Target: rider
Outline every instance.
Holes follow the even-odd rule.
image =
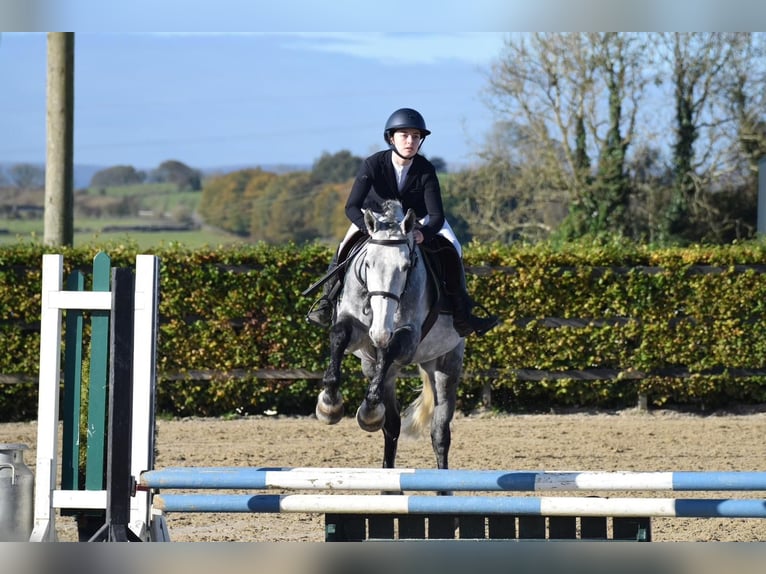
[[[433,164],[418,153],[425,139],[430,133],[421,114],[414,109],[402,108],[392,112],[385,125],[384,140],[390,148],[369,156],[363,163],[356,177],[345,206],[345,214],[352,223],[340,247],[358,232],[367,233],[362,209],[379,206],[387,199],[399,200],[405,212],[412,208],[420,220],[420,227],[413,232],[417,243],[429,243],[438,235],[446,238],[447,254],[443,257],[445,290],[453,308],[453,324],[458,333],[464,337],[474,332],[481,336],[499,323],[496,316],[478,317],[471,312],[474,304],[467,292],[460,244],[445,217],[439,181]],[[335,273],[324,285],[322,298],[306,317],[311,322],[324,327],[331,325],[334,305],[333,301],[338,290],[339,273]],[[337,267],[339,248],[330,265],[328,273]]]

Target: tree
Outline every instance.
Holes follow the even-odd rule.
[[[326,183],[338,183],[345,182],[355,177],[363,161],[361,157],[353,156],[348,150],[344,150],[332,155],[326,152],[322,153],[319,159],[314,162],[311,172],[313,177],[317,182]]]
[[[199,213],[205,220],[209,224],[239,235],[246,236],[250,234],[251,221],[253,210],[262,208],[258,204],[263,196],[270,182],[279,176],[259,169],[241,170],[210,179],[205,183],[198,208]]]
[[[712,208],[709,193],[720,189],[722,185],[733,187],[742,184],[731,178],[741,178],[742,172],[737,167],[745,149],[738,144],[764,116],[764,97],[756,95],[762,90],[763,64],[754,48],[754,39],[751,33],[665,33],[660,35],[660,52],[667,69],[666,73],[673,89],[675,117],[672,162],[674,178],[673,191],[661,230],[665,241],[695,241],[721,219],[721,213]]]
[[[442,158],[438,156],[433,156],[435,157],[428,158],[433,165],[437,173],[447,173],[448,169],[447,162]]]
[[[740,168],[750,171],[751,175],[757,176],[759,159],[766,156],[766,91],[762,88],[766,82],[766,38],[762,35],[748,35],[742,43],[740,51],[741,57],[735,59],[727,70],[727,90],[729,94],[728,105],[730,114],[735,120],[738,134],[737,139],[742,151],[742,159],[744,163]]]
[[[202,188],[202,176],[200,171],[196,170],[177,160],[167,160],[150,173],[150,180],[159,183],[174,183],[179,191],[191,190],[192,191],[200,191]]]
[[[303,242],[316,238],[318,234],[315,224],[314,213],[314,190],[318,184],[312,177],[310,172],[300,171],[283,174],[269,182],[260,199],[258,208],[253,210],[251,228],[251,238],[276,244],[291,241]]]
[[[349,192],[349,187],[347,183],[323,183],[314,187],[312,194],[312,213],[311,217],[312,227],[316,230],[317,238],[336,243],[342,239],[350,225],[345,213],[345,205]]]
[[[625,224],[624,210],[629,190],[624,164],[628,146],[635,136],[637,108],[647,80],[643,74],[645,38],[634,34],[545,33],[512,37],[507,40],[504,54],[494,65],[489,87],[493,107],[506,122],[524,129],[523,145],[534,151],[536,158],[531,166],[513,163],[521,168],[536,171],[533,181],[544,182],[541,189],[557,194],[564,191],[569,208],[567,234],[612,232],[623,233]]]
[[[90,187],[95,187],[100,188],[112,186],[123,186],[143,183],[146,179],[146,173],[142,171],[137,171],[133,166],[127,165],[119,165],[97,171],[91,178]]]
[[[758,160],[766,148],[766,96],[761,86],[766,81],[765,36],[760,33],[601,33],[549,34],[520,35],[509,38],[502,56],[494,65],[488,91],[500,125],[522,126],[526,134],[522,144],[535,155],[519,150],[508,150],[509,165],[523,172],[534,171],[538,190],[565,194],[569,211],[565,222],[556,232],[564,237],[603,233],[650,237],[659,242],[704,241],[733,236],[750,226],[728,207],[742,201],[721,202],[715,195],[725,191],[751,195]],[[649,190],[647,184],[629,170],[642,164],[641,153],[660,150],[653,165],[663,165],[658,182],[666,186],[667,166],[673,175],[671,185]],[[508,138],[503,143],[516,144],[523,140]],[[666,109],[675,112],[673,118],[663,116]],[[634,218],[640,213],[647,217],[643,222]],[[638,203],[650,201],[643,209]]]
[[[561,222],[566,209],[566,193],[554,188],[548,179],[535,175],[540,173],[536,148],[527,138],[527,127],[501,122],[495,125],[487,145],[481,152],[482,162],[479,166],[452,174],[443,180],[445,206],[467,224],[469,233],[461,232],[461,238],[471,237],[481,241],[493,241],[510,242],[516,240],[538,240],[549,236]]]
[[[45,170],[43,167],[28,163],[12,164],[8,170],[9,178],[13,185],[19,189],[25,190],[34,189],[42,189],[45,185]]]
[[[633,153],[626,166],[631,178],[632,193],[628,212],[629,226],[629,236],[634,239],[654,243],[659,243],[658,232],[661,226],[673,181],[672,169],[663,158],[662,150],[656,145],[640,142],[635,148]]]
[[[596,223],[584,227],[582,231],[591,235],[606,231],[625,234],[629,227],[629,220],[627,215],[631,192],[630,180],[626,168],[626,158],[629,145],[635,131],[639,100],[643,96],[646,80],[643,73],[643,54],[645,46],[640,36],[629,34],[606,33],[602,34],[589,34],[590,41],[594,48],[593,63],[604,83],[608,105],[608,116],[604,137],[599,143],[599,153],[597,170],[589,196],[594,200],[593,211],[598,215],[587,220]]]

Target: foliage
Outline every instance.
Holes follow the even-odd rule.
[[[481,404],[490,388],[494,408],[519,412],[575,407],[610,408],[633,406],[639,393],[647,394],[651,405],[710,409],[743,402],[766,402],[763,367],[766,362],[766,244],[760,242],[659,249],[618,240],[611,241],[532,245],[468,244],[465,252],[469,289],[475,299],[504,318],[503,324],[481,338],[468,338],[463,382],[459,394],[459,409],[470,410]],[[160,330],[158,339],[159,409],[169,415],[257,414],[271,409],[283,413],[311,413],[318,387],[318,380],[258,378],[256,372],[300,369],[322,375],[328,351],[326,334],[303,319],[312,301],[300,293],[323,273],[332,251],[319,244],[257,245],[192,249],[174,245],[152,250],[161,260]],[[22,382],[0,385],[0,420],[27,420],[36,416],[36,377],[39,367],[40,261],[47,248],[30,243],[0,247],[0,323],[4,344],[0,354],[0,372]],[[137,250],[134,244],[114,244],[63,249],[66,275],[79,268],[88,274],[95,254],[102,248],[110,254],[114,266],[133,267]],[[364,388],[358,361],[349,356],[343,361],[347,382],[342,392],[349,405],[358,404]],[[401,379],[403,404],[414,396],[419,382],[409,374]],[[608,378],[581,378],[578,373],[616,372]],[[520,374],[538,373],[534,381]]]
[[[20,189],[36,189],[43,188],[45,184],[45,168],[35,164],[25,163],[18,163],[10,166],[6,171],[7,176],[14,186]]]
[[[723,242],[753,237],[754,211],[736,213],[729,203],[719,201],[721,191],[752,197],[757,162],[764,145],[763,124],[766,102],[761,88],[763,76],[763,35],[754,33],[704,32],[679,33],[551,32],[509,36],[502,54],[492,66],[488,91],[497,122],[480,155],[486,162],[506,161],[517,173],[506,172],[510,185],[474,186],[473,195],[493,213],[496,205],[518,202],[523,208],[533,198],[531,218],[543,231],[547,205],[566,206],[567,218],[542,236],[568,239],[602,234],[627,236],[639,241],[680,245],[703,241]],[[508,219],[495,217],[493,222],[519,221],[519,213],[511,213]],[[672,110],[671,114],[657,113],[659,109]]]
[[[261,195],[262,191],[277,175],[273,173],[264,171],[260,169],[255,169],[238,171],[209,179],[205,182],[199,206],[199,212],[208,224],[218,227],[241,236],[249,235],[251,215],[255,209],[263,209]]]
[[[350,166],[357,166],[356,158],[339,157],[342,153],[334,156],[323,156],[311,172],[299,171],[279,175],[261,170],[244,170],[213,178],[205,182],[199,207],[199,212],[209,224],[216,226],[254,242],[262,241],[277,244],[293,241],[299,243],[320,239],[341,238],[348,225],[343,209],[351,182],[346,179],[340,182],[335,181],[342,173],[345,178]],[[338,161],[352,163],[336,165]]]
[[[250,230],[251,239],[273,243],[284,243],[288,241],[305,242],[317,236],[313,214],[313,190],[316,185],[311,172],[291,172],[271,180],[263,191],[257,208],[253,209]]]
[[[354,178],[362,165],[363,159],[357,156],[353,156],[349,151],[344,150],[332,155],[325,152],[314,162],[311,172],[315,181],[322,183],[341,183],[346,182]]]
[[[170,183],[174,184],[179,191],[191,190],[192,191],[197,191],[201,190],[202,175],[200,171],[192,168],[182,162],[175,160],[168,160],[163,162],[154,170],[149,174],[149,182]]]
[[[138,171],[132,166],[128,165],[117,165],[97,171],[91,178],[90,187],[100,188],[138,184],[143,183],[146,179],[146,172]]]

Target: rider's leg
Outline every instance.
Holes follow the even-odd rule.
[[[321,327],[328,327],[332,323],[335,299],[340,287],[339,273],[336,273],[324,283],[321,297],[315,306],[309,312],[305,318],[310,322]],[[338,264],[338,252],[337,250],[327,270],[328,274],[335,270]]]
[[[471,312],[475,305],[467,292],[463,262],[454,245],[450,243],[451,247],[441,251],[444,264],[444,271],[445,289],[453,308],[453,325],[460,336],[465,337],[474,332],[478,335],[482,335],[499,324],[498,316],[490,315],[483,317],[477,317]]]
[[[341,287],[341,280],[340,273],[335,273],[323,286],[322,296],[316,304],[309,312],[306,317],[308,321],[321,327],[327,327],[331,325],[333,318],[334,304]],[[350,240],[358,237],[359,232],[355,225],[351,224],[344,237],[341,241],[337,249],[327,270],[328,273],[334,271],[339,263],[339,257]]]

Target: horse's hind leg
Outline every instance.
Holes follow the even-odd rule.
[[[396,397],[396,373],[390,374],[386,378],[383,392],[384,392],[383,400],[385,407],[385,419],[383,428],[384,442],[384,447],[383,468],[394,468],[397,451],[398,441],[401,429],[401,419],[399,411],[399,407]]]
[[[330,331],[330,360],[323,378],[323,389],[319,394],[315,410],[317,419],[328,424],[334,424],[340,421],[344,414],[343,400],[340,391],[342,358],[351,338],[351,326],[340,322],[333,325]]]
[[[445,469],[449,468],[449,451],[451,443],[451,431],[450,427],[455,411],[457,389],[462,368],[463,346],[459,344],[457,348],[428,365],[424,367],[434,385],[434,410],[431,425],[431,439],[438,469]]]

